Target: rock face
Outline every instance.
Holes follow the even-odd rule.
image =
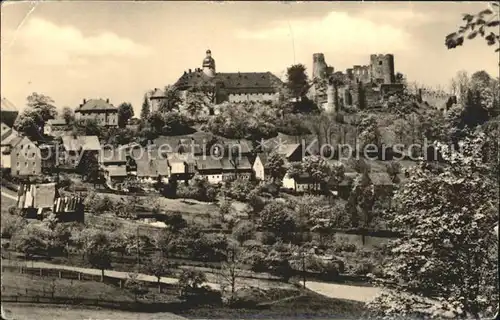
[[[0,114],[1,112],[1,121],[8,125],[9,127],[13,127],[15,121],[19,113],[19,112],[15,106],[10,101],[5,98],[2,98],[1,101]]]

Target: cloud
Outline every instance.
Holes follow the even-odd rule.
[[[131,57],[138,57],[145,56],[151,53],[151,49],[143,45],[136,43],[130,39],[119,36],[111,32],[104,32],[96,35],[88,36],[84,35],[80,30],[72,26],[60,26],[51,22],[38,18],[32,18],[23,27],[12,34],[14,43],[12,44],[21,47],[24,58],[33,59],[37,64],[52,65],[63,65],[72,64],[79,65],[87,63],[89,59],[100,58]]]
[[[265,29],[255,30],[236,30],[236,37],[243,39],[268,41],[272,42],[279,41],[290,41],[291,36],[296,44],[313,50],[319,50],[333,52],[357,52],[361,53],[398,51],[409,50],[411,45],[410,36],[403,28],[386,23],[380,19],[377,23],[363,16],[353,16],[345,12],[339,12],[333,11],[321,19],[314,19],[279,21]]]
[[[412,4],[408,2],[409,8],[388,9],[384,7],[380,7],[370,10],[362,11],[358,16],[359,18],[371,21],[376,23],[381,22],[387,24],[405,27],[420,25],[436,21],[436,19],[443,19],[443,15],[439,16],[433,11],[424,12],[411,8]]]

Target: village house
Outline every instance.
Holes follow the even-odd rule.
[[[104,172],[104,175],[108,184],[113,185],[114,183],[121,182],[127,177],[127,162],[125,150],[121,149],[103,148],[100,153],[99,162]]]
[[[223,171],[221,161],[216,159],[208,158],[196,159],[196,169],[198,173],[202,176],[206,178],[209,183],[214,184],[221,183],[223,180]]]
[[[62,145],[62,149],[59,155],[59,159],[58,160],[61,165],[68,168],[75,169],[78,165],[80,160],[84,153],[89,153],[97,158],[101,149],[101,145],[97,136],[77,136],[72,135],[68,136],[61,136]]]
[[[19,113],[19,112],[16,106],[6,98],[2,96],[0,104],[0,117],[1,121],[7,125],[7,126],[12,127],[14,126],[14,123]]]
[[[150,108],[150,112],[153,113],[159,110],[162,102],[166,97],[165,92],[159,88],[155,88],[151,94],[149,96]]]
[[[253,176],[253,169],[248,157],[241,157],[229,158],[225,157],[220,160],[222,168],[222,175],[223,173],[222,181],[230,181],[238,178],[241,179],[250,180]]]
[[[77,120],[95,120],[99,126],[118,126],[118,108],[109,103],[109,99],[104,100],[102,99],[92,99],[88,100],[84,99],[82,104],[75,110],[75,116]]]
[[[168,154],[168,163],[170,171],[170,175],[171,179],[178,181],[183,181],[186,183],[193,177],[196,171],[196,162],[192,155],[188,155],[176,153]]]
[[[30,218],[42,220],[53,212],[57,217],[59,221],[84,221],[84,198],[77,195],[66,197],[60,197],[57,191],[56,183],[47,183],[45,184],[22,184],[19,189],[17,200],[17,207],[25,213],[27,218]]]
[[[44,134],[50,136],[59,136],[64,135],[64,132],[67,131],[69,126],[65,119],[49,119],[44,125]]]
[[[15,138],[19,136],[16,130],[13,129],[6,124],[2,122],[1,125],[1,152],[2,156],[0,157],[1,161],[1,167],[7,169],[11,169],[11,159],[10,155],[11,145],[11,141]]]
[[[258,153],[256,157],[252,167],[254,174],[255,178],[258,180],[266,180],[268,174],[268,170],[266,168],[267,161],[268,157],[266,153]]]
[[[293,190],[297,192],[302,192],[313,191],[314,189],[314,182],[312,178],[309,174],[304,173],[298,176],[299,177],[291,178],[287,173],[283,179],[283,183],[282,185],[284,189]]]
[[[160,179],[167,182],[170,175],[168,160],[166,156],[160,154],[159,149],[133,148],[126,157],[127,166],[131,174],[136,176],[140,181],[153,183]]]
[[[31,140],[24,136],[19,136],[13,132],[9,133],[5,133],[6,135],[5,139],[2,139],[2,168],[8,169],[9,167],[12,176],[35,176],[40,175],[42,170],[40,149]]]

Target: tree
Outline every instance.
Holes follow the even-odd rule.
[[[222,293],[225,293],[228,287],[230,291],[229,293],[230,295],[228,301],[231,306],[235,301],[236,295],[235,297],[237,282],[239,277],[241,277],[240,271],[243,266],[243,254],[242,249],[237,245],[239,244],[233,242],[229,244],[225,252],[226,259],[221,263],[221,268],[213,272],[217,275]]]
[[[88,239],[85,247],[87,259],[91,266],[97,268],[101,270],[101,281],[104,281],[104,273],[105,269],[111,268],[111,253],[110,251],[111,245],[109,237],[105,233],[99,232],[95,232],[97,233],[90,234],[90,238]]]
[[[151,111],[150,107],[149,98],[147,94],[145,94],[143,100],[143,105],[142,103],[140,118],[143,120],[147,120],[149,117]]]
[[[188,298],[189,294],[195,292],[201,288],[202,284],[206,282],[207,280],[206,276],[203,272],[192,269],[183,269],[178,281],[179,295],[183,298]]]
[[[14,247],[16,251],[23,253],[27,259],[31,258],[35,255],[40,254],[46,252],[47,246],[47,233],[44,229],[39,226],[33,224],[29,224],[18,233],[19,234],[14,235],[12,240],[13,244],[12,247]]]
[[[14,123],[14,129],[24,134],[29,138],[34,140],[38,139],[41,135],[40,130],[35,120],[30,111],[24,110],[16,119]]]
[[[396,194],[394,198],[395,208],[392,222],[394,229],[405,234],[402,238],[391,241],[389,248],[391,253],[384,271],[386,277],[396,286],[394,294],[379,297],[370,307],[387,315],[400,315],[404,308],[408,308],[406,315],[419,311],[417,302],[408,303],[408,295],[415,301],[433,299],[436,312],[446,307],[453,312],[455,317],[473,318],[488,317],[487,307],[497,308],[498,296],[498,254],[497,237],[493,232],[493,227],[498,224],[498,199],[495,194],[498,176],[493,180],[489,174],[489,165],[482,162],[481,155],[481,147],[484,142],[484,134],[478,133],[464,139],[460,152],[440,144],[437,144],[447,163],[445,167],[424,162],[410,169],[410,178]]]
[[[29,96],[27,98],[27,105],[29,112],[33,118],[38,127],[43,131],[43,127],[46,121],[50,119],[54,119],[57,114],[56,108],[54,104],[54,100],[48,96],[34,92]]]
[[[132,105],[129,103],[125,102],[121,104],[120,104],[118,108],[118,124],[119,128],[124,128],[127,124],[130,119],[134,116],[134,111]]]
[[[309,84],[305,66],[301,64],[296,64],[287,68],[287,81],[286,85],[288,89],[291,93],[294,98],[298,101],[307,94],[310,86]]]
[[[285,175],[287,170],[283,156],[277,153],[271,153],[271,154],[268,159],[267,165],[268,171],[269,169],[269,174],[274,182],[281,181]]]
[[[82,151],[83,154],[79,162],[77,167],[78,171],[86,180],[95,184],[104,182],[104,174],[100,167],[98,160],[95,154],[91,152]]]
[[[259,216],[258,223],[260,228],[266,231],[272,232],[280,237],[286,239],[290,239],[291,233],[295,232],[296,226],[294,219],[294,214],[292,209],[286,204],[277,201],[273,201],[266,205],[260,213]]]
[[[171,268],[170,264],[166,258],[159,252],[160,253],[155,253],[150,260],[148,264],[146,264],[146,269],[147,273],[154,275],[157,279],[158,288],[158,292],[161,293],[161,277],[165,276],[169,274]]]
[[[368,172],[365,172],[357,177],[354,182],[346,207],[351,216],[351,221],[352,227],[361,227],[365,229],[370,227],[374,217],[373,212],[373,208],[376,198],[374,186],[369,176]],[[364,235],[363,237],[363,245],[364,243]]]
[[[453,49],[459,46],[463,45],[465,36],[469,41],[475,38],[479,35],[484,38],[489,46],[496,46],[495,52],[500,51],[500,36],[498,30],[498,26],[500,25],[499,12],[499,6],[498,2],[489,2],[489,8],[483,10],[476,14],[464,14],[463,18],[464,24],[460,26],[458,31],[448,34],[445,39],[445,44],[448,49]]]
[[[67,124],[71,124],[74,122],[75,118],[75,117],[74,113],[72,109],[68,107],[64,107],[62,110],[62,116],[64,120],[65,120]]]
[[[159,110],[159,111],[163,113],[167,113],[175,111],[180,111],[180,107],[182,103],[182,99],[181,98],[178,89],[173,86],[168,85],[167,87],[166,85],[164,92],[165,94],[165,98],[160,101]]]
[[[135,301],[137,301],[139,295],[147,293],[148,291],[147,287],[139,280],[138,279],[138,274],[137,272],[133,272],[128,274],[128,277],[125,283],[125,287],[133,293]]]

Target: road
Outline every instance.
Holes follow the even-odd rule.
[[[1,193],[1,195],[11,199],[17,201],[17,196],[16,196],[12,194],[7,192],[2,188]]]
[[[348,285],[328,283],[312,281],[309,281],[305,283],[307,288],[319,294],[332,298],[342,299],[365,302],[370,300],[382,291],[380,288],[372,287],[364,287]],[[33,266],[37,268],[45,268],[71,270],[83,273],[97,275],[101,275],[101,271],[97,269],[85,268],[53,264],[42,262],[33,262]],[[279,284],[275,282],[269,283],[265,281],[251,280],[245,280],[241,285],[254,285],[258,284],[260,287],[271,286],[275,286]],[[105,275],[127,280],[129,273],[111,270],[106,270]],[[150,282],[157,282],[156,277],[144,274],[139,274],[138,279]],[[160,282],[168,284],[174,284],[178,282],[177,278],[161,277]],[[16,196],[6,192],[2,188],[1,195],[17,201]],[[219,285],[216,283],[207,283],[207,285],[214,289],[220,289]],[[3,263],[8,264],[12,262],[4,260]],[[28,266],[32,266],[30,262]]]

